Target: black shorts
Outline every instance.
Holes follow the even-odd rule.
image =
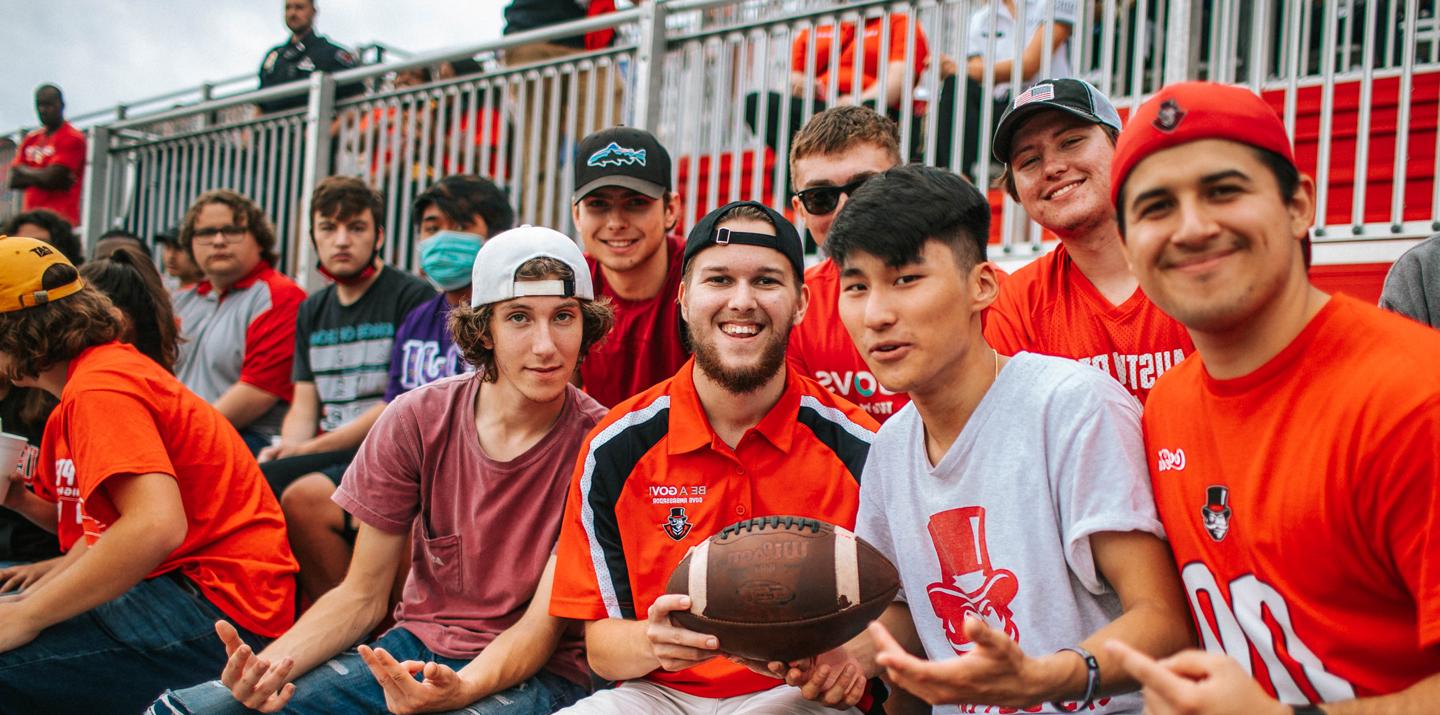
[[[288,487],[301,477],[313,473],[320,473],[326,475],[338,488],[344,473],[357,453],[354,449],[327,452],[283,458],[260,464],[261,469],[278,500]],[[342,535],[353,544],[358,529],[351,515],[346,511],[344,518],[344,529]]]

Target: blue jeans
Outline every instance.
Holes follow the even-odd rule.
[[[57,713],[138,712],[167,687],[184,687],[216,676],[226,663],[225,648],[213,629],[216,620],[227,617],[202,596],[194,584],[175,573],[141,581],[120,597],[42,631],[35,640],[10,652],[0,653],[0,713]],[[258,650],[266,641],[242,630],[240,635]]]
[[[259,432],[248,428],[238,430],[239,433],[253,457],[258,456],[259,452],[266,447],[270,446],[272,442],[271,436]]]
[[[283,712],[296,714],[361,713],[388,713],[383,690],[356,650],[349,650],[295,680],[295,692]],[[544,670],[508,690],[489,696],[455,713],[475,715],[544,715],[571,704],[587,693],[578,685]],[[182,690],[165,692],[151,707],[149,713],[156,715],[241,715],[252,712],[238,703],[218,680]],[[458,671],[470,661],[438,656],[404,628],[394,628],[371,645],[384,649],[401,662],[408,660],[435,661]]]

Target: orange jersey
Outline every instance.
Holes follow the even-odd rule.
[[[1001,284],[999,295],[986,313],[985,338],[1000,354],[1011,355],[1024,351],[1069,358],[1094,366],[1117,380],[1144,404],[1157,379],[1195,349],[1184,326],[1157,308],[1139,288],[1122,305],[1112,305],[1075,266],[1063,243],[1053,251],[1020,268]]]
[[[809,287],[809,306],[801,324],[791,331],[786,357],[795,369],[841,397],[858,405],[879,422],[883,422],[909,402],[908,395],[887,390],[880,385],[855,346],[838,313],[839,273],[837,264],[833,260],[827,259],[806,270],[804,283]]]
[[[1400,691],[1440,670],[1440,446],[1440,332],[1337,294],[1284,350],[1253,373],[1230,381],[1210,378],[1199,355],[1172,369],[1155,388],[1142,418],[1157,507],[1182,574],[1203,647],[1235,657],[1268,690],[1288,703],[1329,702]]]
[[[861,44],[862,64],[860,73],[861,87],[855,87],[856,25],[853,21],[840,23],[838,40],[834,23],[821,25],[816,29],[814,47],[815,86],[818,94],[828,89],[831,73],[835,72],[839,94],[859,94],[876,83],[880,73],[892,62],[905,62],[909,17],[901,12],[889,16],[888,34],[883,34],[882,18],[871,18],[865,22]],[[802,73],[806,71],[807,55],[811,52],[810,29],[799,31],[792,45],[792,72]],[[916,81],[928,60],[928,44],[921,28],[917,23],[914,27],[914,53],[913,70]],[[838,42],[838,65],[832,66],[832,47]],[[881,59],[881,40],[888,40],[888,48],[883,63]]]
[[[571,486],[557,550],[558,562],[550,610],[554,616],[589,621],[608,618],[643,619],[687,550],[736,521],[772,515],[794,515],[815,518],[852,528],[858,505],[859,479],[876,425],[863,411],[831,394],[793,369],[787,370],[786,387],[778,403],[732,449],[713,433],[695,391],[692,359],[674,376],[614,407],[586,438]],[[652,671],[649,680],[701,697],[730,697],[773,688],[779,683],[719,657],[683,672]]]
[[[176,479],[189,527],[183,543],[149,574],[148,579],[177,570],[196,584],[207,600],[248,631],[273,639],[293,624],[296,563],[291,552],[280,507],[243,440],[226,419],[164,369],[129,345],[111,343],[87,349],[71,361],[61,399],[46,426],[37,481],[59,504],[63,532],[76,537],[83,519],[86,542],[93,544],[120,515],[102,484],[115,475],[165,474]]]

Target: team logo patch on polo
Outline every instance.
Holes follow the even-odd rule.
[[[1183,449],[1177,449],[1172,451],[1168,449],[1160,449],[1157,454],[1157,472],[1176,471],[1183,471],[1186,466],[1186,457]]]
[[[1156,128],[1167,133],[1175,130],[1186,115],[1185,111],[1173,97],[1163,102],[1159,108],[1156,118],[1152,123]]]
[[[594,167],[638,165],[646,166],[646,149],[636,150],[624,147],[613,141],[609,145],[591,155],[587,160],[587,166]]]
[[[668,536],[677,542],[683,540],[691,530],[693,526],[689,521],[684,507],[671,507],[670,513],[665,522],[660,525]]]
[[[1212,539],[1217,543],[1222,541],[1228,534],[1232,512],[1228,504],[1228,488],[1221,485],[1212,485],[1207,488],[1207,501],[1201,510],[1203,524]]]

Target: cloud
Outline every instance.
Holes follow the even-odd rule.
[[[0,133],[35,124],[32,91],[39,83],[52,82],[63,88],[70,116],[217,80],[255,73],[266,50],[286,39],[281,0],[127,0],[119,4],[97,0],[0,0],[0,17],[6,17],[5,90],[0,96]],[[414,52],[495,39],[501,33],[503,0],[450,3],[433,0],[321,0],[317,29],[337,42],[350,47],[375,41]]]

